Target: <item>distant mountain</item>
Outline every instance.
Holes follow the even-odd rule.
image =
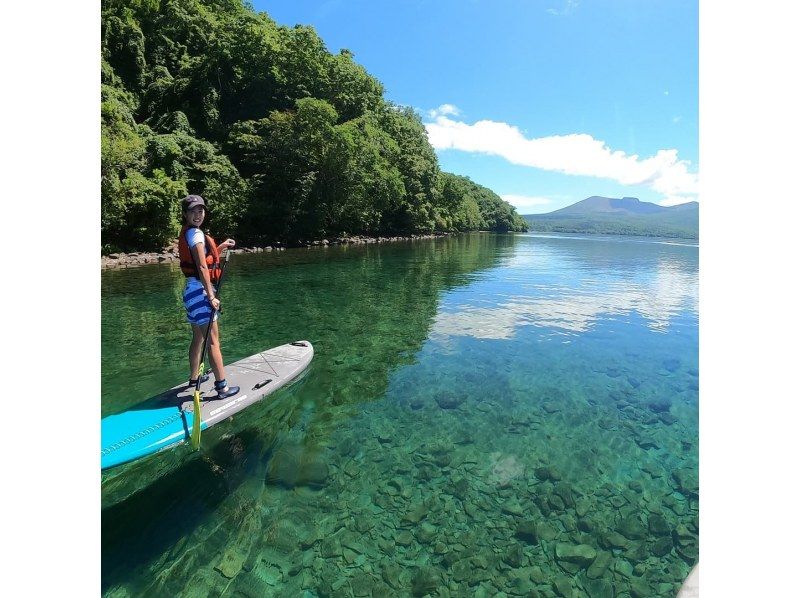
[[[569,206],[546,214],[524,215],[532,232],[567,232],[671,237],[699,239],[699,202],[693,202],[667,207],[648,202],[643,202],[634,197],[613,198],[592,196]]]

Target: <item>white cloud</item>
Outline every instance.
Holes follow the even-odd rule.
[[[459,108],[452,104],[443,104],[436,108],[428,111],[428,116],[433,119],[435,119],[441,116],[446,116],[448,115],[457,116],[461,114],[461,112]]]
[[[676,124],[682,120],[681,117],[682,116],[674,116],[672,119],[672,123],[675,124]]]
[[[659,150],[655,155],[645,158],[609,148],[604,142],[584,133],[533,138],[526,138],[518,127],[502,122],[483,120],[470,124],[438,114],[432,122],[425,124],[430,142],[436,150],[450,149],[501,156],[511,163],[571,175],[590,176],[614,180],[624,185],[645,185],[667,196],[686,195],[696,196],[698,187],[697,174],[689,172],[690,162],[679,159],[675,149]]]
[[[546,197],[538,196],[530,196],[511,194],[501,195],[501,198],[519,210],[536,206],[547,205],[553,202],[552,200]]]
[[[579,0],[566,0],[563,4],[563,8],[559,10],[555,8],[547,8],[546,11],[549,14],[556,16],[569,16],[576,10],[579,5]]]

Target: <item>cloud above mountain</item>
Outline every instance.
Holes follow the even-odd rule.
[[[609,148],[604,142],[584,133],[527,138],[517,127],[504,122],[481,120],[471,124],[454,118],[460,113],[455,106],[446,104],[428,114],[432,121],[425,124],[430,143],[437,150],[455,149],[460,151],[500,156],[513,164],[571,175],[589,176],[608,179],[630,186],[644,185],[664,195],[664,201],[673,204],[697,199],[698,187],[697,174],[690,171],[691,162],[680,159],[676,149],[663,149],[648,158]]]

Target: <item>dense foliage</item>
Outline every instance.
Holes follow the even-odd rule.
[[[560,232],[659,237],[693,239],[699,239],[699,228],[696,222],[672,221],[660,214],[635,216],[605,215],[553,217],[546,215],[528,215],[524,217],[530,230],[534,232]]]
[[[334,235],[476,230],[525,230],[525,222],[494,193],[461,177],[441,172],[419,117],[410,109],[396,107],[384,99],[382,85],[354,61],[350,51],[330,54],[312,27],[283,27],[237,0],[104,0],[102,7],[102,78],[101,101],[102,145],[102,241],[105,249],[155,249],[176,238],[179,227],[179,199],[187,193],[203,194],[210,206],[208,225],[211,233],[234,235],[242,242],[290,241]]]

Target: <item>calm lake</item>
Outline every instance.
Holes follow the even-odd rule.
[[[475,234],[443,239],[233,255],[222,291],[221,343],[226,363],[293,340],[310,340],[317,353],[304,378],[202,434],[202,450],[194,453],[187,445],[102,474],[102,591],[106,596],[496,596],[674,596],[698,555],[698,246],[692,242],[637,238],[526,234],[508,235]],[[176,264],[102,272],[102,416],[119,412],[188,378],[189,331],[180,301],[184,280]]]

